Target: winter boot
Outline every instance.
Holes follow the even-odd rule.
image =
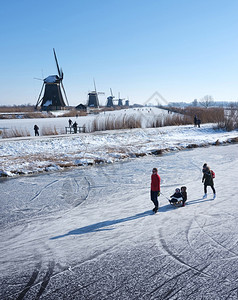
[[[214,193],[213,198],[214,200],[216,197],[216,193]]]
[[[203,199],[207,198],[207,193],[205,193],[203,197]]]

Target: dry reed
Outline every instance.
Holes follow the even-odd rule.
[[[130,116],[124,115],[123,117],[119,117],[114,119],[113,117],[107,117],[102,119],[100,118],[95,118],[89,125],[86,130],[88,132],[103,131],[110,130],[127,129],[138,128],[142,128],[142,118],[140,117]]]
[[[73,109],[74,110],[69,110],[71,111],[67,112],[60,117],[72,117],[83,116],[87,116],[87,112],[85,111],[80,111]]]
[[[57,135],[59,134],[58,131],[57,132],[55,125],[54,128],[50,127],[42,127],[41,131],[41,135],[45,136],[52,135]]]
[[[2,132],[2,138],[6,138],[23,137],[30,136],[30,132],[27,130],[12,128],[14,129],[3,129]]]

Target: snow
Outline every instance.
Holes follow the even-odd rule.
[[[59,81],[59,76],[57,75],[52,75],[48,76],[48,77],[44,79],[44,83],[54,83],[58,81]]]
[[[101,163],[111,163],[140,156],[184,149],[197,146],[205,146],[216,143],[221,144],[237,137],[237,132],[225,132],[222,130],[214,130],[212,125],[205,124],[200,129],[191,125],[173,127],[151,128],[124,130],[98,132],[83,134],[64,135],[45,137],[30,137],[14,139],[4,139],[0,140],[0,160],[1,164],[0,171],[0,176],[12,176],[20,174],[36,173],[53,170],[61,170],[64,168],[85,165],[89,165]]]
[[[229,132],[213,129],[213,125],[203,124],[201,128],[186,126],[138,129],[43,137],[32,137],[13,139],[1,139],[0,147],[1,174],[12,178],[1,178],[0,217],[1,226],[0,239],[0,278],[1,284],[0,299],[132,299],[237,299],[238,262],[237,201],[236,190],[238,175],[238,144],[231,144],[232,139],[237,138],[237,131]],[[161,194],[159,198],[160,207],[157,214],[152,214],[153,205],[150,199],[150,176],[153,167],[157,167],[161,178]],[[217,174],[214,180],[217,196],[215,200],[209,186],[207,199],[203,199],[202,167],[205,161]],[[188,200],[185,207],[175,208],[169,204],[168,197],[173,194],[175,187],[187,186]],[[162,152],[162,155],[150,155]],[[24,174],[28,176],[15,176]]]

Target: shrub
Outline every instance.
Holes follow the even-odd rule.
[[[225,113],[224,119],[223,121],[217,122],[217,124],[216,128],[220,128],[224,129],[228,131],[231,131],[235,129],[238,129],[238,109],[232,108],[226,110],[226,115]]]
[[[192,118],[196,115],[201,121],[201,123],[213,123],[224,122],[224,118],[225,116],[224,112],[224,108],[216,107],[205,108],[195,107],[187,107],[186,109],[182,109],[181,112],[182,113]]]

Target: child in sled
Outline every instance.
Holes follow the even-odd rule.
[[[187,190],[186,186],[182,186],[181,188],[181,192],[183,200],[182,202],[182,206],[185,206],[185,202],[187,201],[187,194],[186,190]]]
[[[187,199],[187,195],[186,188],[185,186],[181,186],[181,192],[179,188],[177,188],[176,187],[175,192],[174,194],[170,196],[171,200],[169,200],[170,204],[176,205],[181,204],[181,206],[185,206],[185,203]]]

